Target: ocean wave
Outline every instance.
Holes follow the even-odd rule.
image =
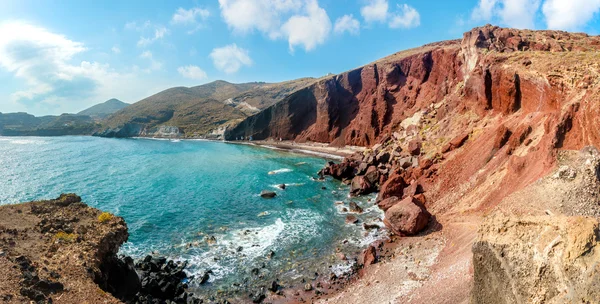
[[[278,174],[291,172],[294,170],[287,168],[281,168],[283,169],[279,169],[271,171],[268,172],[269,175],[273,175]]]

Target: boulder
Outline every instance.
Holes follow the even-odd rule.
[[[365,176],[356,176],[352,179],[350,192],[352,196],[355,196],[367,194],[371,193],[373,190],[371,183],[367,180]]]
[[[378,202],[377,204],[380,209],[384,211],[386,211],[394,205],[400,201],[400,199],[396,196],[392,196]]]
[[[354,224],[358,223],[358,218],[356,216],[352,215],[347,215],[345,220],[346,224]]]
[[[407,196],[413,197],[419,194],[423,193],[423,189],[421,185],[418,183],[419,182],[413,181],[410,185],[403,190],[403,197],[409,197]]]
[[[374,166],[370,166],[364,175],[368,182],[372,185],[374,185],[378,183],[379,181],[379,173],[378,168]]]
[[[377,261],[377,249],[373,246],[371,245],[366,249],[362,252],[362,256],[361,257],[362,263],[364,266],[368,266],[376,263]]]
[[[381,164],[382,163],[387,163],[390,159],[391,155],[390,153],[385,151],[381,151],[376,157],[376,161]]]
[[[407,185],[403,177],[396,173],[393,173],[388,179],[381,187],[377,200],[380,201],[393,196],[402,197],[404,189]]]
[[[421,147],[422,145],[420,141],[418,140],[413,140],[408,143],[408,150],[411,155],[416,156],[420,154],[421,152]]]
[[[276,195],[276,193],[272,191],[264,190],[263,190],[260,195],[261,197],[266,198],[274,198]]]
[[[431,216],[424,206],[417,201],[412,197],[408,197],[394,205],[385,212],[384,224],[393,232],[397,234],[409,235],[413,235],[423,230],[427,227],[429,220]]]
[[[363,213],[363,209],[355,202],[350,202],[349,204],[349,208],[350,212],[357,213]]]
[[[286,188],[286,185],[285,184],[281,184],[277,186],[279,188],[283,190],[287,189]]]

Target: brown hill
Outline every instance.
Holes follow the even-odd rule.
[[[177,87],[165,90],[131,105],[109,116],[103,124],[104,128],[95,135],[113,137],[150,136],[204,136],[208,133],[233,121],[239,120],[259,111],[263,108],[271,105],[280,99],[301,87],[312,83],[314,79],[306,78],[287,82],[273,84],[256,82],[252,83],[234,84],[223,81],[218,81],[195,87]]]

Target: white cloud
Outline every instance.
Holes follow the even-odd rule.
[[[406,4],[402,4],[404,5],[399,5],[400,12],[391,16],[389,23],[389,28],[402,28],[407,29],[416,27],[420,25],[420,15],[418,11],[412,7],[411,7]]]
[[[546,0],[543,5],[542,9],[548,28],[552,29],[569,30],[579,30],[589,22],[600,10],[600,0],[570,0],[566,1],[562,0]]]
[[[367,23],[379,22],[383,23],[387,23],[390,28],[395,29],[401,28],[402,29],[407,29],[417,27],[420,25],[420,14],[416,9],[406,4],[397,4],[397,12],[389,12],[389,4],[388,0],[369,0],[368,4],[361,8],[361,14]]]
[[[334,27],[334,32],[340,34],[345,33],[343,32],[348,32],[355,35],[359,34],[360,28],[360,22],[353,17],[353,15],[344,15],[336,20]]]
[[[197,7],[195,7],[188,10],[179,7],[172,17],[171,24],[178,24],[188,26],[194,27],[188,31],[188,34],[192,34],[203,27],[206,20],[210,15],[210,11]]]
[[[152,71],[162,70],[162,63],[159,61],[155,60],[154,56],[153,56],[152,52],[148,51],[145,51],[140,54],[140,58],[145,59],[146,59],[150,62],[150,66],[146,69],[143,70],[144,72],[149,73]]]
[[[188,10],[182,8],[178,8],[172,18],[172,22],[176,24],[195,24],[199,22],[199,21],[203,21],[210,16],[210,12],[208,10],[195,7]]]
[[[113,46],[111,49],[113,53],[118,54],[122,53],[121,52],[120,48],[117,46]]]
[[[521,28],[535,28],[535,16],[541,4],[541,0],[480,0],[477,7],[472,11],[472,19],[476,21],[491,21],[497,17],[502,24],[512,27]]]
[[[143,47],[147,46],[153,43],[158,40],[162,39],[168,32],[168,30],[163,26],[157,26],[154,30],[154,35],[150,37],[140,37],[140,38],[137,43],[138,46]]]
[[[219,0],[221,15],[228,26],[235,34],[247,34],[257,31],[272,39],[286,39],[292,51],[295,46],[302,45],[306,51],[311,50],[325,41],[331,31],[331,22],[325,10],[320,7],[317,0]]]
[[[230,74],[237,72],[242,66],[250,66],[252,63],[252,61],[247,50],[239,47],[235,44],[231,44],[220,48],[214,48],[210,55],[216,68],[221,71]]]
[[[292,52],[294,50],[294,46],[299,45],[303,46],[306,51],[310,51],[316,48],[317,45],[325,42],[331,30],[331,22],[325,10],[320,7],[319,6],[316,0],[308,0],[306,5],[307,15],[297,15],[293,16],[282,26],[282,30],[288,38],[289,47]]]
[[[121,73],[116,71],[107,64],[84,60],[77,62],[73,62],[75,57],[85,56],[87,49],[83,43],[71,40],[63,35],[52,32],[42,27],[19,21],[0,22],[0,69],[12,74],[17,81],[23,81],[17,85],[21,88],[12,90],[5,88],[10,95],[2,104],[2,111],[26,111],[38,114],[55,114],[67,112],[75,112],[115,96],[124,100],[138,100],[143,96],[148,96],[150,86],[153,90],[164,87],[165,83],[159,84],[153,79],[144,79],[132,72]]]
[[[388,16],[388,9],[389,5],[387,0],[370,0],[368,4],[362,7],[360,11],[362,15],[366,22],[385,22]]]
[[[187,66],[183,66],[178,68],[177,70],[179,74],[186,78],[194,80],[202,80],[207,78],[207,73],[197,66],[193,65],[189,65]]]
[[[239,34],[246,34],[256,30],[265,34],[272,39],[281,37],[280,27],[282,23],[281,20],[286,14],[300,10],[304,2],[303,0],[219,0],[222,17],[230,29]]]

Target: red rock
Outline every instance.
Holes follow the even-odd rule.
[[[364,266],[368,266],[376,263],[377,261],[377,249],[373,246],[369,246],[368,248],[363,251],[361,259]]]
[[[350,192],[352,196],[355,196],[367,194],[371,193],[374,189],[365,176],[356,176],[352,179]]]
[[[374,166],[369,166],[364,176],[371,185],[375,185],[375,184],[379,183],[379,178],[380,174],[378,169]]]
[[[355,202],[350,202],[349,204],[349,208],[350,212],[357,213],[363,213],[363,209]]]
[[[420,168],[425,170],[430,168],[433,164],[433,160],[430,158],[423,158],[419,161],[420,167]]]
[[[403,190],[403,197],[409,197],[407,196],[413,197],[418,194],[420,194],[424,191],[423,190],[422,186],[418,183],[414,181],[413,181],[410,185]]]
[[[422,205],[425,206],[427,202],[425,195],[422,193],[420,194],[418,194],[414,196],[414,199]]]
[[[393,206],[385,212],[384,224],[393,232],[400,235],[413,235],[425,229],[427,226],[431,215],[421,204],[412,197],[408,197]]]
[[[377,203],[378,207],[382,210],[385,211],[387,210],[397,203],[401,201],[400,200],[398,197],[394,196],[393,196],[382,200]]]
[[[508,141],[512,133],[511,132],[506,126],[502,125],[496,130],[496,135],[494,141],[493,149],[496,151],[502,148]]]
[[[403,196],[403,190],[407,185],[403,177],[396,173],[393,173],[385,183],[381,187],[377,200],[380,201],[387,198],[394,196],[401,197]]]
[[[352,215],[347,215],[345,221],[348,224],[356,224],[358,222],[358,218],[356,216]]]
[[[411,155],[415,156],[420,154],[421,150],[421,142],[417,140],[413,140],[409,142],[408,146],[408,150]]]

